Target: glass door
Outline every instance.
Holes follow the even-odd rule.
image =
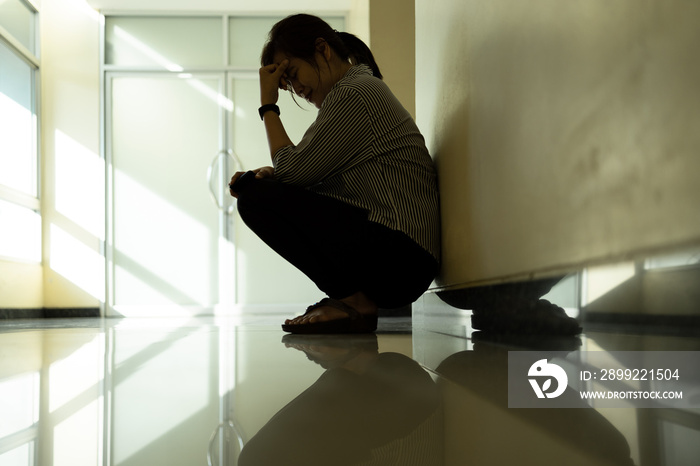
[[[188,315],[210,311],[214,305],[235,301],[234,280],[227,271],[233,270],[234,254],[231,238],[231,210],[224,199],[225,180],[236,167],[226,148],[226,113],[232,109],[232,102],[225,96],[225,73],[147,73],[107,72],[107,149],[110,219],[107,254],[110,265],[108,309],[114,315]],[[218,184],[220,191],[211,192]]]

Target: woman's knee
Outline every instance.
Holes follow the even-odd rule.
[[[285,189],[280,182],[270,178],[266,178],[256,179],[254,176],[247,179],[241,185],[235,184],[234,189],[238,195],[237,204],[237,208],[240,215],[244,220],[252,216],[269,215],[279,210],[286,200]]]
[[[256,179],[254,173],[250,171],[240,177],[232,187],[232,190],[237,194],[237,208],[241,217],[245,220],[255,213],[260,211],[261,190],[258,186],[261,180]]]

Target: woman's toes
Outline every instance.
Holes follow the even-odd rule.
[[[309,313],[301,316],[298,316],[292,319],[287,319],[285,322],[286,325],[300,325],[317,323],[347,317],[343,312],[333,308],[327,307],[322,307],[317,309],[316,309]]]

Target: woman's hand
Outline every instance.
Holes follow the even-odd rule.
[[[284,89],[287,87],[282,84],[282,78],[288,66],[289,61],[285,59],[279,64],[273,64],[260,68],[259,72],[260,78],[260,83],[261,105],[276,104],[279,96],[279,88]]]
[[[274,177],[274,168],[270,166],[266,166],[253,170],[252,171],[256,174],[255,178],[258,179],[273,177]]]
[[[255,178],[258,179],[274,177],[274,168],[270,166],[266,166],[251,171],[255,174]],[[234,198],[238,198],[238,194],[231,188],[234,184],[242,175],[246,173],[245,171],[237,171],[233,176],[229,184],[230,193]]]

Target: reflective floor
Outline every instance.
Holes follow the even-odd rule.
[[[492,465],[698,465],[700,460],[700,418],[698,385],[686,387],[686,408],[639,409],[632,407],[565,409],[514,409],[508,407],[508,349],[556,350],[563,358],[585,351],[652,350],[700,351],[700,337],[634,333],[623,329],[585,331],[581,338],[550,340],[489,339],[470,329],[469,311],[431,312],[438,298],[429,294],[414,306],[414,318],[382,318],[376,335],[332,337],[287,337],[280,329],[281,316],[174,319],[85,319],[0,321],[0,466],[50,465],[61,466],[114,465]]]

